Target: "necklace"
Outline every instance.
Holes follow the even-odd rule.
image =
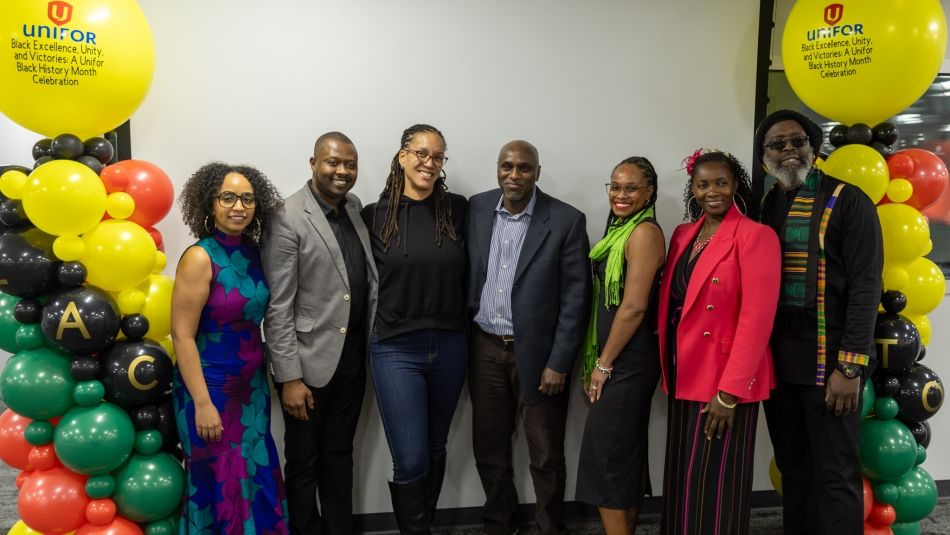
[[[699,240],[695,242],[692,248],[693,254],[697,253],[703,249],[710,241],[714,234],[702,240]]]

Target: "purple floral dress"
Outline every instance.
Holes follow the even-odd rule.
[[[196,432],[194,403],[177,369],[173,387],[177,425],[185,460],[187,487],[179,529],[180,533],[251,534],[287,534],[285,493],[276,448],[270,432],[270,392],[263,364],[263,350],[260,326],[269,295],[269,289],[264,279],[258,249],[242,242],[241,237],[216,233],[197,242],[212,259],[212,277],[210,293],[199,322],[196,340],[204,375],[212,402],[219,412],[223,427],[222,439],[217,442],[205,442]]]

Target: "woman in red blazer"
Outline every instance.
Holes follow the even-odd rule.
[[[664,534],[748,533],[754,443],[759,401],[766,399],[776,382],[768,343],[777,303],[780,280],[780,245],[773,230],[746,217],[738,208],[752,204],[749,175],[730,153],[697,151],[688,161],[687,214],[690,221],[677,227],[672,237],[660,290],[659,333],[663,389],[670,395],[661,530]]]

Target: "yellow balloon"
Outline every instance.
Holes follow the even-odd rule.
[[[889,0],[885,2],[873,2],[865,0],[799,0],[794,3],[787,20],[782,38],[782,58],[786,75],[792,88],[806,105],[821,115],[846,124],[861,122],[874,125],[898,113],[917,100],[932,83],[943,62],[947,38],[947,21],[939,0]]]
[[[125,219],[132,215],[135,209],[135,204],[132,196],[124,192],[115,192],[108,195],[106,209],[109,216],[115,219]]]
[[[124,315],[140,313],[145,305],[146,296],[144,291],[138,288],[127,288],[120,291],[114,296],[119,307],[120,312]]]
[[[902,290],[908,301],[903,313],[912,316],[926,315],[935,309],[943,298],[946,288],[946,283],[942,272],[936,264],[927,258],[919,257],[907,266],[909,280]]]
[[[67,261],[74,261],[81,258],[85,249],[85,245],[81,238],[75,235],[64,235],[55,239],[53,243],[53,249],[54,253],[60,260]]]
[[[19,520],[8,530],[7,535],[42,535],[42,532],[35,531],[28,526],[26,524],[23,520]],[[65,535],[71,535],[75,534],[75,531],[71,531],[64,534]]]
[[[20,170],[11,170],[0,175],[0,193],[11,199],[20,199],[22,196],[22,190],[28,180],[28,176]]]
[[[149,322],[149,329],[145,337],[156,340],[169,336],[171,331],[171,304],[173,281],[169,276],[153,274],[149,276],[144,306],[140,313],[145,315]]]
[[[175,350],[174,349],[173,343],[170,337],[167,337],[157,341],[163,347],[170,357],[173,364],[177,361]]]
[[[824,164],[822,169],[825,173],[861,188],[875,205],[882,199],[888,187],[889,173],[886,161],[877,151],[866,145],[853,144],[843,146],[833,151]]]
[[[167,256],[163,251],[158,251],[155,265],[153,269],[153,273],[160,273],[164,270],[167,265]]]
[[[67,2],[50,2],[31,0],[5,0],[0,27],[0,111],[21,126],[50,137],[69,131],[83,139],[112,130],[127,120],[144,99],[151,83],[154,69],[154,45],[150,28],[137,2],[132,0],[71,0]]]
[[[884,249],[884,262],[886,268],[912,262],[923,254],[930,239],[930,231],[926,219],[919,211],[907,205],[891,203],[878,206],[877,210],[883,235]]]
[[[883,270],[883,286],[885,290],[901,290],[909,281],[909,276],[906,269],[906,266],[893,266],[887,267]]]
[[[156,261],[156,247],[150,235],[140,226],[132,222],[121,220],[105,220],[83,236],[86,248],[81,260],[88,270],[87,282],[109,291],[117,291],[137,285],[147,279]]]
[[[906,316],[918,329],[921,339],[922,344],[926,346],[929,345],[932,333],[932,327],[928,317],[924,315],[919,316]]]
[[[53,160],[40,166],[33,171],[23,189],[22,204],[26,215],[35,226],[52,235],[83,234],[97,225],[105,213],[106,190],[98,175],[87,166],[70,160]]]
[[[913,195],[913,186],[910,181],[902,178],[898,178],[892,180],[888,183],[886,193],[889,200],[895,203],[902,203],[908,200]]]
[[[774,488],[779,495],[782,495],[782,483],[781,474],[777,466],[775,458],[773,457],[770,462],[769,467],[769,478]]]

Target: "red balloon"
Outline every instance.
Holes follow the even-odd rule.
[[[87,521],[94,526],[103,526],[112,522],[116,515],[116,505],[112,499],[106,498],[91,500],[88,504],[85,513]]]
[[[864,526],[863,535],[894,535],[891,528],[886,526],[884,527],[879,527],[875,526],[865,523]]]
[[[875,503],[867,519],[867,523],[879,527],[887,527],[892,525],[896,519],[896,510],[890,504]]]
[[[913,195],[904,203],[918,210],[922,210],[937,201],[950,182],[950,175],[945,164],[941,158],[931,152],[916,147],[899,151],[888,159],[888,165],[891,179],[898,178],[906,178],[913,186]],[[907,158],[911,164],[908,171]]]
[[[36,471],[27,478],[20,490],[18,498],[18,511],[22,520],[33,530],[51,534],[60,534],[75,530],[85,523],[85,510],[89,500],[85,492],[86,476],[74,473],[62,467],[56,467],[49,470]]]
[[[37,446],[32,449],[29,455],[29,463],[35,470],[48,470],[61,465],[55,453],[53,443],[41,446]]]
[[[153,227],[150,227],[146,229],[155,243],[158,250],[163,252],[165,251],[164,247],[163,236],[158,230]]]
[[[866,521],[874,504],[873,489],[868,478],[866,477],[862,477],[863,495],[863,517]]]
[[[33,472],[33,470],[23,470],[17,475],[15,483],[17,489],[21,489],[23,485],[26,480]]]
[[[76,535],[143,535],[143,532],[139,525],[120,516],[116,516],[110,523],[102,526],[97,526],[90,524],[84,525],[76,531]]]
[[[0,416],[0,460],[10,466],[21,470],[27,467],[28,461],[28,456],[32,447],[24,438],[24,429],[33,421],[10,410],[6,409]]]
[[[172,182],[162,170],[153,164],[140,160],[125,160],[106,167],[101,171],[100,176],[108,193],[124,192],[130,195],[135,203],[135,211],[127,220],[134,222],[145,228],[151,227],[167,215],[171,208],[174,200],[174,188]]]

